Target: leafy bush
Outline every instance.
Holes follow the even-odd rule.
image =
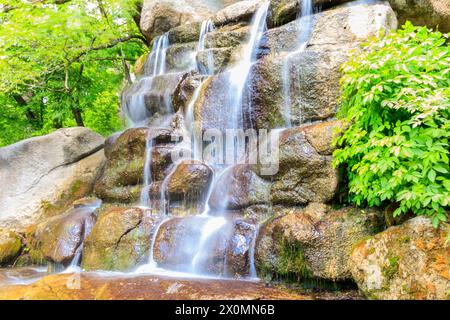
[[[336,141],[339,148],[335,152],[335,165],[345,165],[349,181],[349,199],[358,205],[380,206],[395,203],[394,217],[404,213],[430,216],[435,226],[446,220],[449,212],[450,196],[449,140],[450,134],[450,51],[447,35],[431,31],[424,27],[415,27],[409,22],[398,32],[374,39],[365,45],[343,65],[341,118],[348,123],[348,128]]]

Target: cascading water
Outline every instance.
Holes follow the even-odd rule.
[[[214,25],[212,21],[211,20],[207,20],[202,23],[199,40],[197,48],[196,57],[197,60],[198,53],[204,50],[205,50],[205,45],[206,35],[214,30]],[[214,59],[213,55],[211,51],[207,52],[207,62],[206,66],[204,66],[197,62],[197,68],[200,74],[209,75],[213,73],[214,71]]]
[[[209,162],[205,163],[214,169],[213,180],[210,186],[205,205],[205,210],[192,218],[188,229],[192,229],[195,234],[192,241],[188,239],[183,240],[183,246],[189,249],[190,262],[177,267],[173,266],[174,270],[197,275],[206,275],[204,262],[211,253],[211,242],[223,233],[229,233],[232,228],[230,221],[216,212],[212,215],[208,203],[212,191],[222,173],[233,164],[225,166],[215,163],[214,158]],[[256,60],[256,56],[262,36],[266,28],[266,21],[269,3],[265,2],[257,11],[254,16],[249,39],[241,53],[242,59],[234,66],[223,73],[229,84],[227,93],[228,97],[228,106],[224,106],[223,117],[228,119],[228,129],[236,130],[243,129],[243,112],[242,104],[243,94],[252,66]],[[170,219],[165,218],[170,212],[170,205],[166,199],[166,191],[168,182],[171,176],[176,169],[177,164],[174,164],[171,171],[164,180],[160,188],[160,206],[159,213],[164,217],[162,222],[157,229],[152,240],[150,257],[148,264],[140,267],[138,271],[151,272],[159,269],[153,258],[156,235],[160,230]],[[200,85],[194,92],[185,114],[186,130],[195,136],[195,122],[193,110],[202,88],[204,82],[202,80]],[[212,22],[207,21],[202,24],[196,55],[205,49],[205,35],[213,30]],[[202,160],[201,149],[201,141],[194,138],[193,159]],[[212,69],[208,66],[205,71],[197,67],[200,74],[208,75],[213,73]],[[149,170],[144,172],[144,180],[145,184],[151,183],[148,178]],[[253,264],[249,272],[251,276],[256,276]],[[207,65],[214,65],[212,58]],[[150,161],[150,154],[145,159]],[[148,194],[148,189],[142,193]],[[254,263],[252,257],[250,263]]]
[[[287,54],[284,60],[283,67],[283,86],[284,96],[283,115],[286,127],[288,128],[292,127],[291,110],[291,106],[292,102],[291,97],[291,79],[290,75],[291,65],[291,59],[293,56],[302,52],[306,49],[308,42],[312,32],[314,21],[312,0],[303,0],[301,8],[300,16],[297,22],[299,31],[298,41],[298,45],[297,49],[292,52]]]
[[[130,122],[132,126],[137,126],[151,116],[146,106],[146,92],[152,87],[154,78],[165,73],[166,69],[166,54],[169,43],[168,33],[155,39],[152,50],[144,67],[144,76],[123,95],[123,107],[127,118]]]

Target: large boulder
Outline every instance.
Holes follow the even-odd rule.
[[[301,280],[316,279],[335,281],[346,281],[352,279],[348,263],[349,258],[355,244],[379,231],[382,224],[382,215],[375,211],[366,211],[351,207],[336,210],[324,204],[311,204],[304,209],[287,209],[265,223],[260,229],[256,245],[255,259],[260,275],[267,276],[295,277]]]
[[[205,0],[144,0],[144,2],[141,13],[140,27],[143,34],[145,35],[149,42],[156,36],[161,35],[171,29],[184,24],[203,21],[208,19],[212,14],[213,10],[217,10],[219,8],[213,2]]]
[[[436,28],[445,33],[450,32],[450,0],[409,0],[407,1],[403,0],[389,0],[392,7],[397,14],[400,24],[404,24],[408,20],[414,24],[420,26],[424,25],[432,28]]]
[[[329,121],[331,122],[319,123],[304,127],[298,127],[285,130],[279,134],[279,171],[274,175],[268,176],[273,182],[271,189],[271,200],[273,204],[288,205],[303,205],[311,202],[326,203],[331,201],[337,193],[339,185],[339,179],[338,170],[333,167],[332,162],[332,150],[331,145],[334,130],[341,126],[340,122],[336,121]]]
[[[361,291],[369,298],[374,299],[400,300],[409,299],[441,299],[446,300],[450,299],[450,247],[449,243],[450,225],[443,222],[439,228],[434,228],[430,219],[423,217],[416,217],[399,226],[392,227],[383,232],[361,242],[356,246],[350,258],[349,265],[352,275]]]
[[[103,148],[104,138],[90,130],[82,127],[59,129],[48,135],[28,139],[0,149],[0,181],[7,182],[0,185],[0,226],[7,228],[19,229],[35,223],[42,217],[57,214],[65,211],[75,199],[84,197],[92,191],[94,181],[104,161]]]
[[[16,233],[12,231],[0,229],[0,266],[5,266],[13,262],[15,258],[17,258],[20,253],[22,246],[22,238]]]
[[[299,23],[295,21],[278,28],[270,29],[266,34],[262,46],[269,54],[257,62],[251,73],[248,97],[245,108],[249,110],[251,121],[259,128],[273,128],[283,126],[290,121],[294,126],[309,121],[326,119],[335,115],[340,95],[339,80],[341,76],[340,67],[347,60],[350,51],[364,41],[384,30],[396,29],[397,25],[395,14],[387,2],[379,1],[362,2],[357,1],[335,7],[314,15],[312,32],[307,47],[303,50],[299,50]]]
[[[85,240],[82,263],[82,267],[87,270],[111,270],[124,271],[129,270],[141,263],[145,263],[148,259],[152,234],[158,223],[159,218],[151,215],[150,211],[139,208],[111,207],[113,208],[105,208],[98,219],[91,233]]]
[[[82,206],[70,210],[64,214],[53,217],[39,223],[35,226],[30,227],[27,233],[26,242],[32,263],[37,261],[36,257],[40,255],[43,260],[67,266],[73,262],[76,263],[80,262],[73,260],[80,254],[79,250],[82,250],[82,244],[84,240],[90,233],[95,221],[94,211],[96,210],[96,206]]]

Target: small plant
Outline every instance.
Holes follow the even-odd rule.
[[[431,31],[424,27],[415,27],[408,21],[401,30],[383,37],[374,38],[354,54],[342,67],[343,75],[341,82],[342,94],[342,105],[339,115],[348,125],[347,130],[335,140],[338,147],[334,154],[334,165],[345,165],[349,181],[349,199],[358,205],[380,206],[395,203],[394,217],[406,213],[429,216],[436,227],[448,218],[450,198],[449,138],[450,134],[450,49],[447,35]]]

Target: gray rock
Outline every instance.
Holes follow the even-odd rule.
[[[187,23],[200,22],[205,20],[212,16],[212,12],[219,8],[211,2],[206,0],[145,0],[142,7],[140,25],[141,32],[147,37],[149,44],[154,37],[155,37],[163,34],[171,29]]]
[[[29,139],[20,142],[0,149],[0,181],[9,181],[0,187],[0,226],[20,229],[37,222],[40,217],[45,214],[47,209],[56,204],[62,208],[66,208],[71,203],[61,203],[66,201],[72,201],[85,196],[92,190],[93,183],[104,160],[103,150],[104,138],[87,128],[78,127],[58,130],[48,135]]]

